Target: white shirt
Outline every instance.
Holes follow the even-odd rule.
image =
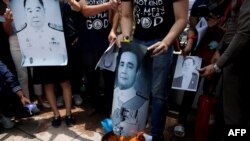
[[[182,86],[181,87],[185,89],[188,89],[190,83],[192,78],[192,75],[183,75]]]
[[[39,30],[35,30],[29,26],[25,29],[17,33],[21,49],[22,55],[22,62],[23,66],[45,66],[66,65],[67,63],[67,54],[65,41],[63,32],[59,31],[53,29],[48,27],[46,24],[43,28]]]

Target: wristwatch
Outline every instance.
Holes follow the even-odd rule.
[[[218,64],[214,64],[213,67],[213,68],[216,73],[220,73],[221,71],[221,69],[216,65]]]

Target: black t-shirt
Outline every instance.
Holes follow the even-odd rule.
[[[109,10],[102,12],[94,16],[86,17],[82,16],[78,24],[79,34],[78,47],[83,51],[91,51],[91,52],[95,51],[102,53],[105,51],[109,44],[108,40],[108,36],[111,29],[111,24],[109,21]],[[86,1],[88,5],[95,5],[107,2],[107,0],[88,0]]]
[[[147,41],[151,40],[164,38],[167,34],[175,21],[173,9],[173,4],[172,0],[147,0],[149,1],[141,0],[134,0],[134,9],[136,26],[134,34],[134,37],[141,40]],[[130,1],[128,0],[122,0],[125,1]]]

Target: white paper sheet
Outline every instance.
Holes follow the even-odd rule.
[[[197,42],[194,50],[196,50],[197,47],[203,38],[206,33],[208,26],[208,25],[206,20],[203,16],[198,23],[197,22],[196,29],[198,34],[197,38]]]
[[[116,59],[118,55],[118,51],[116,51],[116,49],[115,42],[117,41],[115,41],[110,44],[110,45],[103,54],[99,60],[95,68],[96,70],[98,66],[99,67],[102,69],[104,69],[109,70],[114,72],[116,67]]]

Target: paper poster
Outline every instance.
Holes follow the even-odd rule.
[[[114,93],[113,97],[112,114],[112,119],[113,131],[116,135],[129,136],[135,136],[139,132],[144,130],[145,128],[147,116],[149,100],[150,90],[150,79],[151,71],[150,73],[151,67],[151,63],[149,55],[147,55],[147,51],[145,46],[140,45],[131,43],[122,43],[122,47],[120,48],[116,70],[116,79]]]
[[[198,71],[201,67],[201,58],[196,56],[189,56],[183,57],[182,55],[178,55],[174,76],[172,83],[172,87],[173,89],[177,89],[191,91],[197,91],[198,82],[199,78],[199,73]]]
[[[110,45],[103,54],[97,64],[95,68],[95,70],[98,66],[99,67],[102,69],[110,70],[110,71],[114,72],[116,67],[116,62],[118,54],[118,47],[116,47],[115,42],[117,41],[114,41],[114,42],[110,44]]]
[[[196,50],[197,46],[198,46],[205,35],[208,27],[208,25],[206,20],[203,16],[198,23],[197,22],[196,29],[198,34],[196,46],[195,46],[194,50]]]
[[[61,66],[66,65],[68,60],[63,30],[63,26],[62,22],[60,9],[59,0],[11,0],[10,6],[13,14],[14,23],[22,55],[22,66]]]

